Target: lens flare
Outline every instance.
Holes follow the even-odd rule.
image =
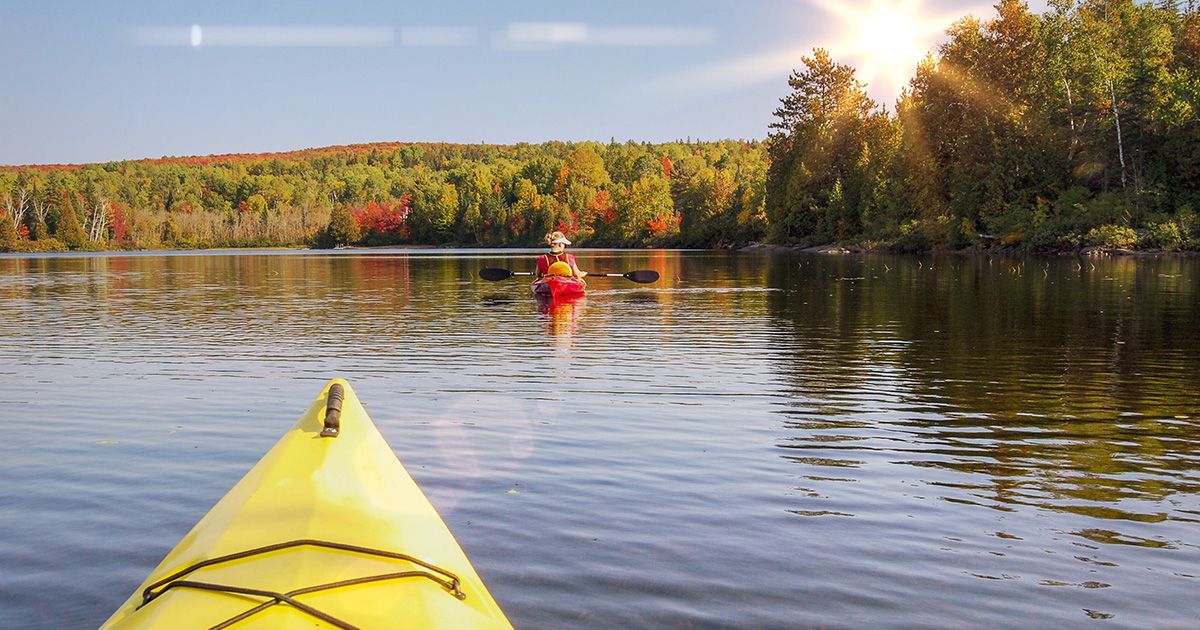
[[[839,28],[831,29],[823,41],[816,41],[815,45],[826,48],[837,62],[852,64],[856,69],[858,78],[871,86],[873,95],[898,95],[903,86],[913,74],[917,65],[926,54],[934,51],[938,40],[953,21],[970,10],[965,8],[952,14],[931,15],[923,0],[808,0],[812,4],[840,22]]]

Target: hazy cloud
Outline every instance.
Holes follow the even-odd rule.
[[[701,46],[711,44],[716,40],[715,30],[708,28],[674,27],[592,27],[580,22],[509,22],[507,29],[493,38],[493,46],[505,48],[547,48],[568,45],[644,47],[662,46]]]
[[[474,45],[479,41],[478,29],[471,27],[401,27],[400,32],[400,41],[402,46],[421,47],[438,47],[469,46]]]
[[[233,47],[368,47],[391,46],[396,38],[393,27],[349,27],[333,26],[307,27],[249,26],[212,26],[192,25],[175,27],[143,27],[135,30],[134,39],[136,44],[152,46]]]
[[[196,24],[189,26],[143,27],[135,29],[133,39],[136,44],[147,46],[235,47],[354,47],[391,46],[396,43],[396,29],[390,26],[372,27],[310,26],[207,26]],[[491,41],[494,48],[544,49],[570,45],[613,47],[677,47],[710,45],[716,41],[715,29],[707,28],[659,26],[617,27],[593,27],[581,22],[513,22],[501,31],[492,33]],[[480,41],[480,29],[472,26],[407,26],[399,29],[399,44],[408,47],[445,47],[477,45]]]
[[[775,80],[789,75],[792,70],[802,65],[801,58],[812,53],[811,48],[792,48],[721,63],[699,66],[675,75],[663,78],[649,85],[654,90],[667,92],[703,89],[707,91],[731,91],[747,86]]]

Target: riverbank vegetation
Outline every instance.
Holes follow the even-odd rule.
[[[0,174],[0,207],[4,208],[6,237],[0,237],[0,245],[29,250],[286,246],[383,245],[396,244],[510,246],[539,244],[546,231],[562,230],[579,244],[629,246],[686,244],[702,246],[755,240],[765,233],[766,148],[761,141],[683,142],[662,144],[551,142],[537,145],[371,144],[274,154],[172,158],[87,165],[8,168]]]
[[[872,100],[852,69],[816,49],[793,75],[766,141],[597,142],[496,145],[381,143],[268,154],[170,158],[72,166],[4,167],[0,173],[0,251],[417,244],[475,246],[537,245],[549,230],[561,230],[580,246],[717,246],[766,241],[787,245],[842,243],[907,251],[991,247],[1038,251],[1100,247],[1168,250],[1198,248],[1200,226],[1200,14],[1192,3],[1137,4],[1131,0],[1052,0],[1047,14],[1032,14],[1023,1],[1002,0],[987,22],[969,16],[952,25],[945,43],[925,60],[891,111]]]
[[[988,22],[969,17],[954,23],[937,55],[925,59],[890,114],[869,98],[850,67],[836,63],[822,50],[815,51],[789,81],[792,91],[778,109],[769,142],[771,163],[766,193],[769,234],[774,241],[811,243],[850,242],[885,244],[901,250],[1017,245],[1028,251],[1076,249],[1089,246],[1170,250],[1196,246],[1200,197],[1200,15],[1192,3],[1139,4],[1128,0],[1051,0],[1048,13],[1036,16],[1019,0],[1002,0]]]

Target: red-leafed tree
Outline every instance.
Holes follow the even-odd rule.
[[[351,213],[363,236],[363,243],[370,245],[378,245],[395,244],[406,241],[410,238],[410,231],[407,220],[411,212],[412,195],[404,195],[401,199],[382,202],[368,201],[366,205],[351,209]]]
[[[126,239],[128,230],[126,216],[124,208],[121,203],[113,202],[110,207],[110,214],[108,218],[108,226],[114,242],[119,245],[124,244]]]
[[[672,162],[669,157],[664,155],[660,159],[663,169],[663,173],[665,177],[670,178],[673,172],[673,166]]]
[[[569,237],[574,237],[579,228],[579,214],[564,207],[564,211],[559,214],[555,230],[562,232]]]

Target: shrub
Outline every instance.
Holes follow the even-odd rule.
[[[973,221],[964,216],[958,223],[950,223],[948,231],[948,244],[954,248],[962,248],[974,245],[978,242],[978,234]]]
[[[1129,224],[1131,213],[1127,198],[1119,193],[1113,192],[1105,192],[1078,206],[1079,214],[1077,221],[1082,229],[1107,225]]]
[[[1081,237],[1072,228],[1069,222],[1056,218],[1042,221],[1029,229],[1025,234],[1023,241],[1025,248],[1030,251],[1056,251],[1076,249],[1080,246]]]
[[[1152,224],[1142,237],[1140,244],[1143,248],[1171,251],[1178,249],[1184,240],[1177,223],[1171,221],[1160,223]]]
[[[1090,191],[1086,187],[1074,186],[1066,190],[1051,204],[1053,208],[1053,215],[1068,221],[1074,222],[1085,216],[1089,216],[1093,210],[1088,206],[1095,206],[1098,200],[1093,199]],[[1039,206],[1044,212],[1046,203],[1039,199]],[[1044,213],[1044,216],[1050,213]]]
[[[894,242],[894,249],[903,253],[918,253],[926,251],[931,247],[925,231],[922,227],[922,222],[917,220],[913,220],[901,226],[900,229],[901,236]]]
[[[1084,240],[1089,244],[1103,247],[1126,248],[1131,247],[1137,243],[1138,239],[1136,232],[1128,227],[1107,224],[1091,229]]]
[[[1174,220],[1185,238],[1195,237],[1200,236],[1197,232],[1197,228],[1200,227],[1200,222],[1197,221],[1197,214],[1190,205],[1185,205],[1178,209]]]
[[[55,238],[49,237],[47,238],[28,242],[26,251],[34,253],[47,252],[62,252],[68,250],[67,244]]]

